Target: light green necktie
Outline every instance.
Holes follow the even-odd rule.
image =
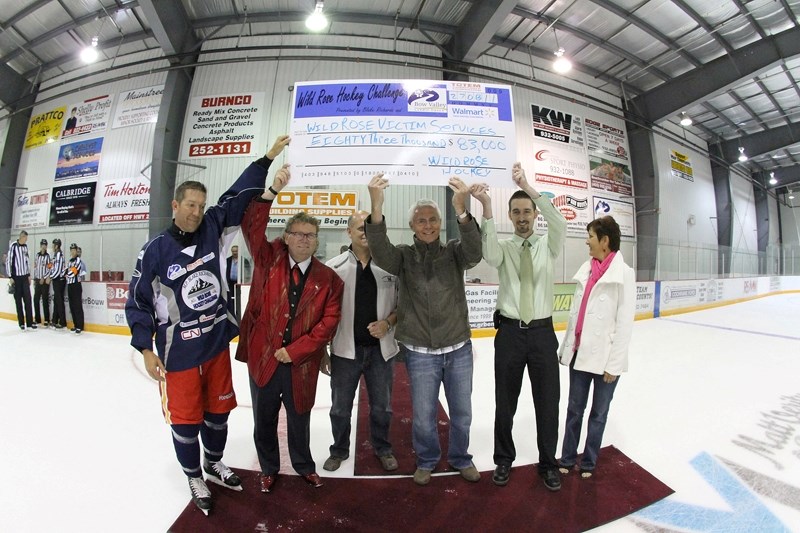
[[[526,238],[522,245],[519,276],[520,274],[520,319],[527,324],[532,321],[534,316],[533,305],[533,269],[531,253],[530,250],[531,244]]]

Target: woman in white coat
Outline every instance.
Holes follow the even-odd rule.
[[[562,473],[567,475],[577,462],[577,451],[583,419],[591,385],[594,390],[588,424],[586,442],[579,466],[582,478],[591,477],[596,465],[611,401],[621,373],[626,372],[628,365],[628,350],[635,313],[636,288],[634,270],[625,263],[620,250],[620,228],[611,215],[594,220],[587,225],[589,254],[591,258],[579,268],[574,278],[577,284],[565,336],[559,350],[560,363],[569,367],[570,379],[568,407],[564,438],[559,466]]]

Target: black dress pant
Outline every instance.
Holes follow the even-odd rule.
[[[557,468],[556,453],[558,434],[558,415],[560,395],[559,365],[557,355],[558,341],[551,324],[539,327],[521,328],[509,320],[500,323],[495,339],[495,396],[496,404],[494,433],[495,441],[493,458],[496,465],[511,466],[516,457],[516,451],[512,435],[513,419],[516,412],[524,372],[527,367],[531,386],[535,412],[537,441],[540,473]]]
[[[288,447],[292,466],[299,475],[314,473],[316,469],[310,449],[310,411],[301,415],[295,411],[292,388],[291,363],[280,363],[274,374],[264,387],[259,387],[250,377],[250,383],[254,420],[254,441],[262,473],[267,476],[280,472],[280,453],[278,439],[278,423],[281,404],[286,408]]]
[[[66,280],[63,278],[52,279],[53,291],[53,305],[54,303],[52,322],[55,325],[66,326],[65,297]]]
[[[34,280],[34,294],[33,298],[35,322],[40,324],[41,322],[42,315],[45,323],[50,323],[50,304],[49,300],[50,294],[50,285],[39,280]],[[41,308],[43,312],[43,315],[39,313]]]
[[[79,282],[78,282],[67,285],[68,296],[70,311],[72,316],[74,328],[82,330],[84,329],[84,314],[82,304],[82,284]]]
[[[30,327],[33,323],[33,319],[29,275],[23,276],[13,276],[14,284],[14,297],[18,322],[19,326],[26,326]]]

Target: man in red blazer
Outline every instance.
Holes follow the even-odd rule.
[[[254,271],[248,304],[242,319],[236,359],[248,363],[254,419],[254,440],[262,472],[260,480],[261,492],[270,492],[277,479],[280,468],[280,457],[277,432],[280,405],[284,405],[287,414],[288,444],[292,466],[310,485],[322,487],[310,449],[310,411],[314,404],[320,364],[325,352],[325,347],[334,335],[340,318],[343,283],[337,273],[312,256],[316,250],[319,220],[301,211],[288,220],[282,237],[268,241],[265,232],[273,200],[290,179],[288,164],[277,172],[271,187],[251,203],[242,222],[242,229],[254,262]]]

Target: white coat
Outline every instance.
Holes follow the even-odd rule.
[[[355,344],[353,330],[353,326],[355,306],[355,293],[358,259],[352,251],[348,250],[328,261],[326,265],[334,270],[344,282],[344,289],[341,308],[341,318],[331,345],[331,354],[350,360],[355,359]],[[385,319],[396,309],[398,292],[397,285],[397,277],[379,268],[375,263],[371,262],[370,267],[375,278],[377,287],[377,317],[379,321]],[[394,328],[379,340],[383,358],[387,361],[399,352],[399,347],[394,335]]]
[[[635,314],[636,283],[633,269],[624,263],[623,255],[618,251],[605,273],[597,282],[590,293],[586,308],[580,345],[574,366],[578,370],[601,375],[605,372],[617,376],[628,370],[628,351]],[[570,311],[566,333],[559,349],[559,359],[562,365],[569,365],[575,350],[575,329],[582,299],[591,271],[590,260],[581,266],[573,278],[577,284]]]

